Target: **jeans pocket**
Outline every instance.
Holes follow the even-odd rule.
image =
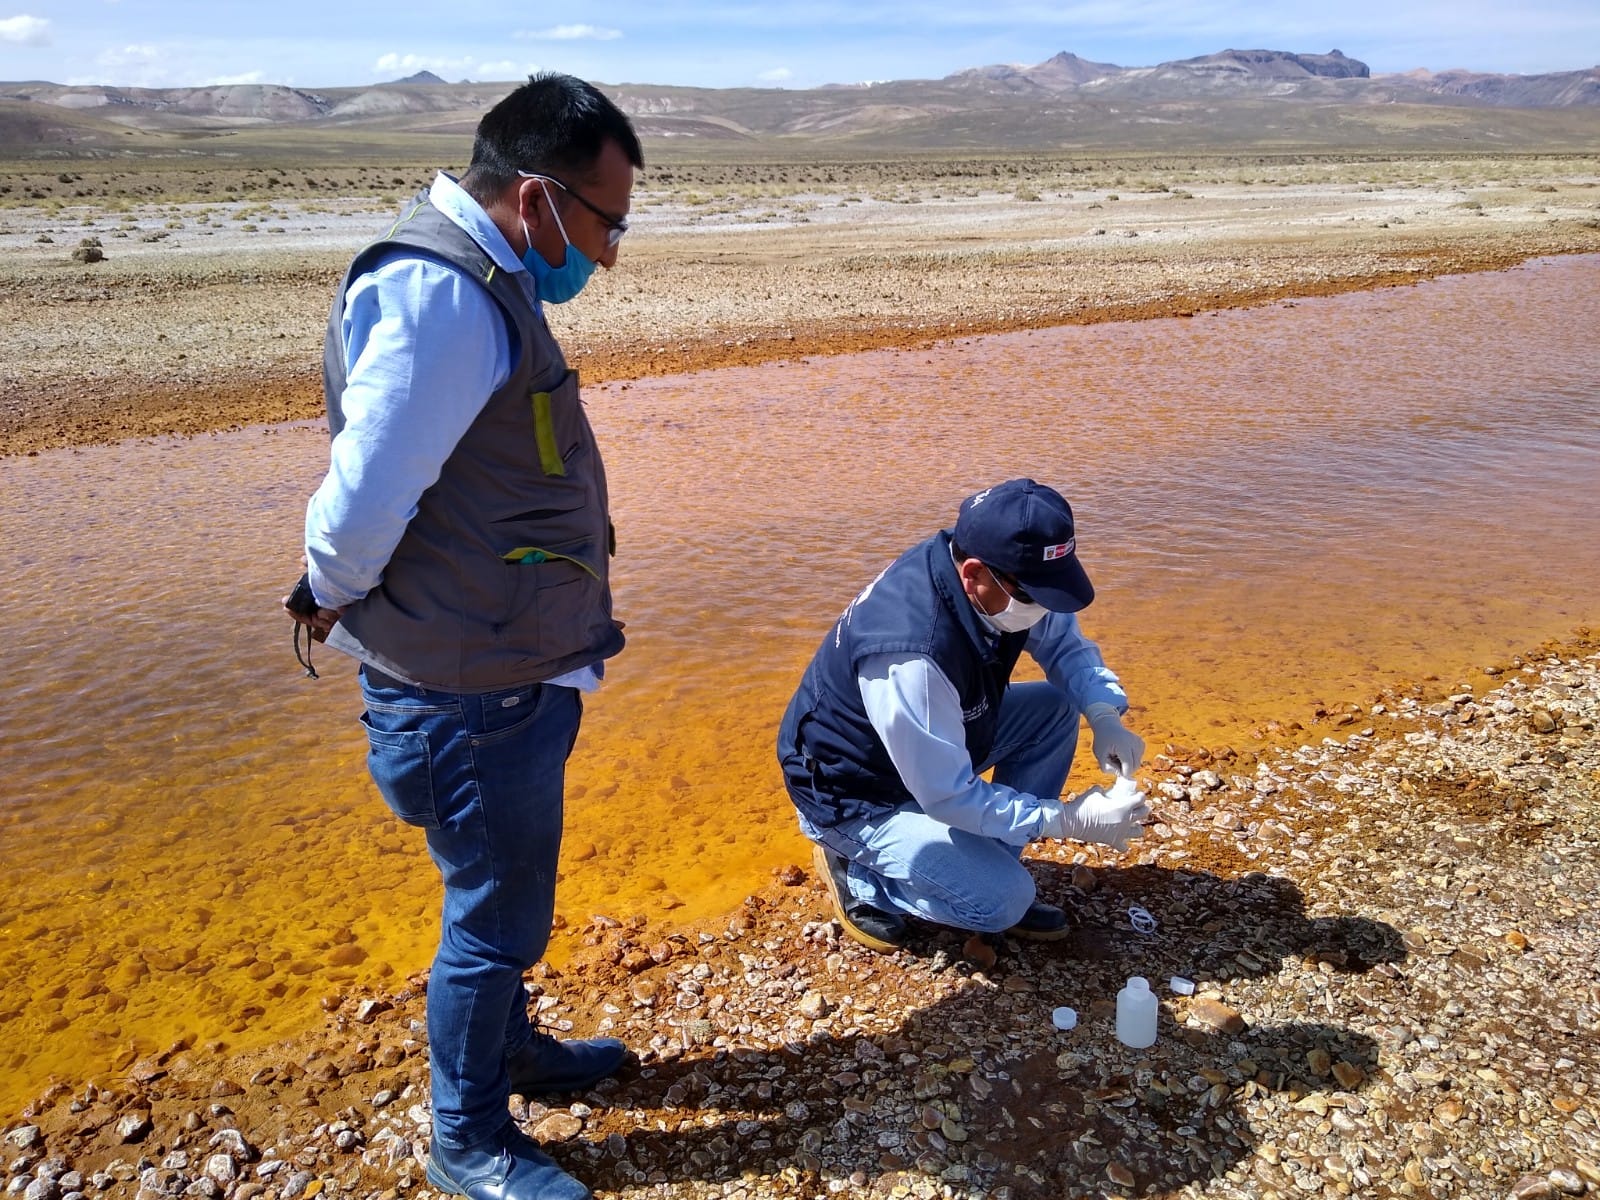
[[[376,727],[367,712],[360,719],[367,732],[369,744],[368,764],[370,772],[385,802],[399,819],[410,825],[426,829],[438,829],[439,825],[433,785],[432,761],[427,734],[424,730],[385,731]]]

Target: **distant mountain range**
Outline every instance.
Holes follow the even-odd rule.
[[[1463,141],[1501,150],[1520,147],[1593,148],[1600,146],[1600,68],[1538,75],[1488,74],[1457,70],[1373,76],[1367,65],[1336,50],[1324,54],[1232,49],[1144,68],[1093,62],[1065,52],[1032,66],[992,65],[967,69],[941,79],[834,85],[813,89],[712,89],[640,84],[602,85],[634,119],[647,141],[828,143],[839,150],[1060,149],[1089,148],[1176,149],[1194,145],[1341,147],[1392,145],[1415,148]],[[340,129],[348,136],[363,128],[393,138],[469,135],[478,118],[512,83],[446,82],[426,71],[371,87],[310,89],[258,84],[159,89],[0,82],[0,153],[29,156],[157,152],[174,138],[249,137],[266,130]],[[1451,110],[1398,121],[1396,108]]]
[[[1512,107],[1545,107],[1600,106],[1600,66],[1586,70],[1534,75],[1489,74],[1458,70],[1435,73],[1425,70],[1373,77],[1367,65],[1335,49],[1326,54],[1305,54],[1268,50],[1231,50],[1137,69],[1090,61],[1065,51],[1031,68],[1001,65],[968,69],[947,79],[990,90],[1094,93],[1098,95],[1174,99],[1201,94],[1241,94],[1253,91],[1306,98],[1337,97],[1368,102],[1467,103]]]

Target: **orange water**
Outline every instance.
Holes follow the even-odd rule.
[[[1164,321],[995,336],[917,352],[882,352],[590,389],[590,411],[609,458],[620,536],[615,602],[631,639],[589,709],[573,765],[560,909],[572,930],[597,913],[687,921],[728,911],[776,865],[804,860],[770,751],[776,721],[812,647],[850,596],[895,553],[950,519],[963,494],[1022,473],[1061,485],[1080,516],[1080,550],[1100,593],[1085,619],[1134,697],[1133,723],[1153,742],[1221,744],[1274,717],[1303,718],[1314,701],[1367,700],[1389,681],[1458,673],[1600,620],[1600,259],[1585,256],[1375,293]],[[425,967],[435,935],[436,882],[417,833],[390,820],[366,778],[353,672],[324,649],[320,682],[300,676],[276,600],[297,573],[299,520],[325,461],[325,435],[302,425],[0,460],[0,640],[9,667],[0,798],[0,1114],[16,1109],[52,1078],[109,1080],[129,1057],[186,1036],[243,1048],[314,1024],[320,997]]]

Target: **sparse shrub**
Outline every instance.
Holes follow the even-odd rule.
[[[1026,202],[1040,202],[1042,198],[1039,193],[1024,185],[1019,185],[1014,193],[1014,199]]]
[[[1109,193],[1106,198],[1109,201],[1116,201],[1120,200],[1120,196],[1115,193]]]

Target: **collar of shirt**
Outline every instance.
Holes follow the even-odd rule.
[[[440,170],[429,190],[430,203],[466,232],[490,257],[502,269],[513,274],[521,273],[524,289],[532,295],[532,278],[525,266],[494,222],[475,199],[463,189],[453,177]]]

